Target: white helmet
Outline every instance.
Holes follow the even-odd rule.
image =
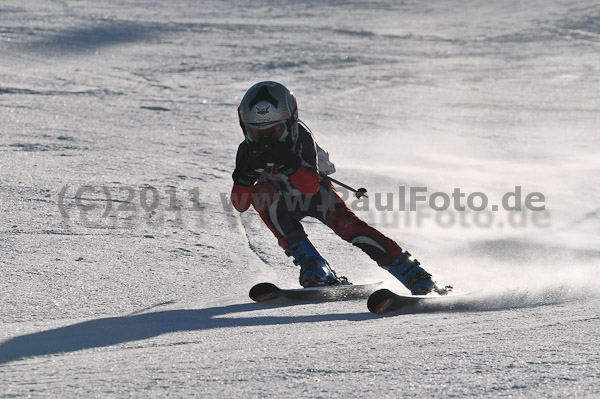
[[[271,81],[264,81],[256,84],[249,89],[244,96],[238,108],[239,121],[247,141],[257,142],[265,138],[277,139],[283,142],[289,140],[295,144],[298,134],[298,111],[296,98],[287,88],[279,83]]]

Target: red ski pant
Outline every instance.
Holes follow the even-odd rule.
[[[291,196],[280,193],[274,185],[266,182],[259,183],[254,187],[252,204],[264,222],[278,240],[279,245],[285,249],[290,245],[307,237],[305,232],[300,222],[304,217],[309,216],[317,219],[329,226],[337,235],[361,249],[381,266],[389,266],[402,252],[402,248],[394,241],[360,219],[347,206],[328,180],[321,180],[318,192],[311,196]]]

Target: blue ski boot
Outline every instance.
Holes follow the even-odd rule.
[[[432,280],[431,275],[424,270],[416,259],[412,260],[410,258],[411,255],[408,251],[404,251],[399,257],[395,259],[391,266],[385,267],[388,271],[408,288],[413,295],[425,295],[437,289],[436,283]]]
[[[294,264],[301,266],[299,279],[300,285],[306,288],[311,287],[325,286],[341,284],[348,284],[347,279],[343,277],[338,278],[327,262],[318,252],[309,240],[306,238],[298,242],[290,245],[285,251],[286,255],[294,257]]]

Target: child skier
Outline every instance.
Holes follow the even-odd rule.
[[[336,171],[328,159],[328,154],[315,144],[312,133],[298,118],[297,100],[287,88],[277,82],[267,81],[255,84],[245,94],[238,108],[239,120],[245,139],[239,146],[233,176],[232,203],[239,212],[244,212],[252,205],[275,236],[287,255],[294,257],[294,263],[300,266],[300,284],[304,287],[331,285],[348,283],[346,279],[337,275],[309,240],[300,222],[306,216],[314,217],[329,226],[338,236],[358,247],[405,285],[414,294],[426,294],[438,288],[430,275],[395,242],[357,217],[336,192],[326,175]]]

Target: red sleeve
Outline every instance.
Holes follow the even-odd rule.
[[[289,176],[290,180],[295,187],[304,195],[313,195],[318,191],[319,187],[319,183],[320,179],[318,171],[313,169],[308,169],[302,166],[300,166],[298,170],[293,174]]]
[[[231,200],[234,207],[240,212],[245,212],[249,208],[252,203],[252,198],[253,186],[245,186],[234,184],[231,195]]]

